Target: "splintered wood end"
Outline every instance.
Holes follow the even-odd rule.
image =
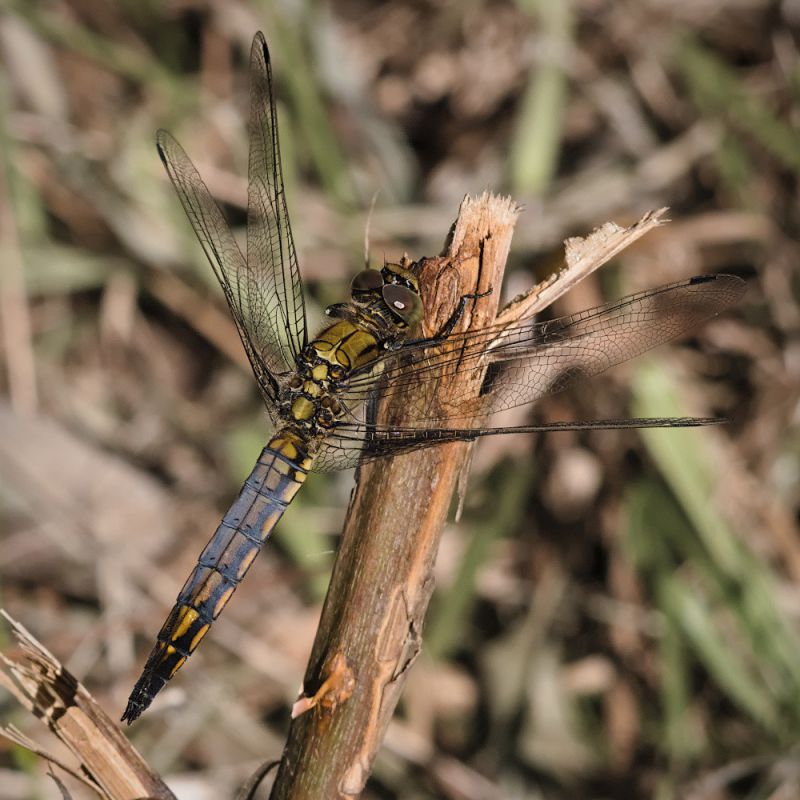
[[[121,732],[116,722],[107,715],[81,683],[19,623],[4,611],[0,613],[10,626],[17,645],[16,653],[0,655],[0,683],[29,711],[41,719],[60,740],[70,749],[77,759],[77,766],[65,765],[31,741],[23,739],[13,730],[2,730],[3,735],[30,750],[112,800],[128,800],[132,797],[151,798],[158,800],[175,800],[172,792],[151,770]]]
[[[607,222],[585,237],[573,237],[565,241],[565,266],[561,271],[549,277],[509,303],[498,315],[498,323],[510,325],[520,319],[531,317],[546,308],[593,272],[651,230],[668,222],[664,215],[668,209],[660,208],[646,213],[630,227],[622,227],[613,222]]]

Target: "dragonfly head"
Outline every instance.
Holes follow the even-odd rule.
[[[351,286],[352,301],[360,305],[366,305],[376,302],[382,302],[390,311],[399,324],[405,327],[412,327],[421,320],[423,309],[418,280],[412,272],[399,264],[386,263],[381,270],[365,269],[354,276]]]

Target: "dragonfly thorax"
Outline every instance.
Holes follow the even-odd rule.
[[[296,371],[285,383],[279,399],[279,411],[281,418],[301,431],[306,437],[324,436],[347,411],[337,398],[348,377],[357,369],[369,366],[383,351],[406,338],[408,332],[422,317],[422,305],[416,276],[401,264],[387,264],[380,270],[366,269],[356,275],[351,286],[352,300],[327,308],[328,316],[339,319],[324,330],[301,351],[296,362]]]
[[[346,372],[341,365],[329,362],[319,357],[312,344],[300,354],[297,363],[297,370],[286,382],[279,398],[279,411],[281,418],[302,432],[304,436],[311,438],[325,433],[342,414],[343,410],[335,395],[336,386]]]

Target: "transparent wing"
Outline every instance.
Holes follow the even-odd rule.
[[[352,377],[340,396],[350,415],[324,444],[317,469],[328,469],[358,461],[359,454],[371,458],[443,442],[509,432],[513,429],[484,427],[487,416],[494,412],[528,403],[547,394],[560,391],[581,376],[592,376],[679,336],[737,302],[744,290],[744,282],[732,275],[703,276],[629,296],[606,305],[547,322],[522,321],[510,328],[494,326],[474,332],[450,336],[439,347],[414,346],[387,354]],[[479,391],[448,398],[446,407],[438,402],[437,386],[459,372],[484,371]],[[407,413],[405,428],[375,426],[370,416],[379,401],[401,392]],[[577,428],[606,427],[638,427],[697,424],[689,420],[620,420],[580,423]],[[553,429],[546,426],[525,427],[519,431]]]
[[[306,320],[303,292],[286,203],[280,156],[276,114],[269,54],[263,35],[259,32],[254,38],[251,50],[251,77],[249,131],[250,141],[248,199],[247,255],[245,259],[221,211],[186,153],[173,137],[164,130],[157,133],[157,146],[163,162],[198,238],[222,287],[265,399],[271,402],[277,397],[279,376],[293,370],[297,354],[307,342]]]
[[[270,345],[271,358],[267,364],[275,373],[293,370],[297,355],[307,342],[306,314],[302,287],[286,202],[280,155],[277,118],[269,53],[263,34],[258,31],[253,40],[250,57],[250,79],[248,219],[247,234],[247,278],[244,284],[251,328],[257,339]]]
[[[247,265],[230,228],[221,210],[183,149],[169,133],[161,129],[157,134],[157,149],[169,176],[178,194],[186,214],[222,288],[262,393],[272,414],[274,410],[272,406],[277,397],[278,385],[274,368],[275,357],[270,339],[264,337],[260,327],[253,323],[253,310],[249,299],[252,295]]]
[[[511,327],[491,326],[478,331],[452,335],[437,347],[415,346],[388,353],[352,376],[340,396],[350,410],[356,409],[368,398],[373,401],[400,393],[410,402],[421,427],[429,427],[428,421],[470,419],[531,402],[542,396],[563,389],[580,376],[592,376],[677,337],[725,310],[742,296],[745,282],[732,275],[702,276],[635,294],[605,305],[551,321],[539,322],[523,320]],[[486,369],[478,395],[450,398],[447,409],[435,408],[431,399],[438,384],[460,372]]]
[[[444,428],[390,427],[351,423],[345,423],[336,429],[336,433],[326,440],[314,464],[314,471],[321,472],[348,468],[374,459],[397,455],[444,443],[460,441],[471,441],[487,436],[521,433],[537,433],[559,431],[607,430],[655,428],[697,427],[723,423],[725,419],[714,417],[670,417],[666,418],[629,418],[585,421],[581,422],[559,422],[506,427]]]

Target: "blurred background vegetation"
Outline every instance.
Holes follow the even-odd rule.
[[[583,234],[609,219],[627,225],[648,208],[670,206],[672,220],[567,296],[554,313],[568,313],[626,293],[706,271],[730,271],[750,281],[743,305],[682,342],[537,406],[539,419],[717,413],[733,423],[714,430],[582,433],[486,442],[476,452],[463,518],[446,530],[425,644],[365,798],[794,798],[800,796],[800,570],[798,449],[800,146],[800,4],[793,0],[564,1],[533,0],[269,2],[265,0],[3,0],[0,20],[0,600],[118,716],[174,596],[264,442],[266,420],[232,322],[154,151],[154,131],[165,126],[182,142],[237,226],[244,222],[248,48],[257,28],[267,33],[277,74],[284,167],[303,273],[315,312],[339,298],[361,261],[367,208],[379,190],[370,236],[373,259],[436,254],[465,192],[507,191],[523,205],[505,290],[509,298],[559,267],[564,237]],[[305,667],[352,479],[348,474],[312,479],[204,646],[129,735],[181,798],[229,797],[261,761],[280,757],[289,709]],[[42,762],[0,742],[0,799],[58,796]],[[0,716],[57,753],[45,729],[1,695]]]

